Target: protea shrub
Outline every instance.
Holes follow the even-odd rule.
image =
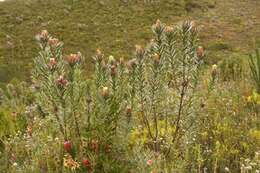
[[[185,22],[176,26],[167,26],[158,20],[151,28],[154,36],[147,46],[136,45],[134,59],[124,60],[120,57],[106,56],[99,48],[93,57],[95,70],[93,76],[85,77],[83,68],[86,60],[80,52],[67,55],[63,54],[63,43],[44,30],[37,36],[40,47],[39,55],[34,60],[35,67],[32,72],[33,104],[36,108],[33,112],[34,120],[29,124],[32,132],[27,137],[21,137],[20,147],[24,147],[24,152],[15,160],[6,160],[7,168],[14,171],[31,172],[56,172],[134,172],[138,171],[145,172],[171,172],[175,170],[183,170],[193,168],[195,164],[190,164],[193,147],[197,137],[196,94],[196,87],[200,80],[200,69],[205,53],[203,47],[199,46],[197,42],[198,31],[193,22]],[[10,153],[16,152],[15,149],[8,148]],[[12,140],[6,146],[13,146]],[[183,159],[183,165],[178,164]]]

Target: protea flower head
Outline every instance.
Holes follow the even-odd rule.
[[[163,26],[160,20],[158,18],[155,23],[152,27],[155,33],[156,32],[157,33],[161,33],[163,30]]]
[[[44,40],[47,40],[49,35],[48,31],[46,30],[42,30],[40,34],[40,38]]]
[[[199,59],[203,58],[204,54],[205,54],[204,49],[202,46],[199,46],[197,49],[197,55]]]
[[[100,49],[96,49],[96,53],[95,60],[99,62],[101,62],[103,59],[103,55]]]
[[[85,158],[82,159],[82,164],[84,168],[89,169],[91,168],[91,161],[89,159]]]
[[[101,95],[105,98],[107,98],[109,95],[109,88],[107,87],[103,87],[101,93]]]
[[[96,55],[98,56],[102,55],[102,53],[100,49],[98,49],[100,48],[96,49]]]
[[[71,152],[72,148],[72,143],[70,141],[66,140],[66,142],[65,140],[63,146],[65,151],[70,152]]]
[[[214,64],[213,66],[212,64],[211,74],[213,78],[215,78],[217,74],[217,68],[218,68],[216,64]]]
[[[114,57],[111,55],[108,57],[108,63],[112,65],[115,65],[116,61]]]
[[[55,68],[57,64],[57,62],[55,58],[50,58],[48,65],[51,70],[55,69]]]
[[[81,53],[79,52],[76,54],[70,54],[70,55],[66,57],[66,61],[67,61],[69,65],[73,66],[81,61]]]
[[[156,29],[160,29],[161,25],[161,21],[158,19],[157,18],[155,25],[155,27]]]
[[[148,159],[150,160],[146,160],[148,161],[146,162],[148,166],[151,166],[152,165],[154,161],[152,159]]]
[[[168,35],[172,34],[174,30],[174,28],[170,26],[166,26],[164,30],[164,32]]]
[[[56,38],[51,38],[48,40],[48,44],[51,46],[55,46],[59,45],[60,41]]]
[[[68,85],[68,81],[65,79],[64,75],[60,75],[56,81],[56,82],[58,86],[63,88],[67,86]]]
[[[153,56],[153,59],[156,64],[159,64],[160,62],[160,54],[159,56],[156,52]]]

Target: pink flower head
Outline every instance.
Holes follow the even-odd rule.
[[[148,166],[151,166],[152,165],[154,161],[151,159],[150,159],[146,162]]]
[[[51,38],[48,40],[48,44],[51,46],[56,46],[61,42],[56,38]]]
[[[70,65],[72,66],[79,62],[80,62],[81,58],[81,53],[79,52],[76,54],[71,54],[68,56],[67,56],[66,60],[69,64]]]
[[[173,33],[174,29],[174,28],[170,26],[166,26],[164,31],[165,31],[166,34],[170,34]]]
[[[56,82],[58,86],[62,87],[66,87],[68,84],[68,82],[63,75],[60,75]]]

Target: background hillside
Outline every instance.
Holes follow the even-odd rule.
[[[76,173],[136,173],[203,173],[260,173],[260,48],[260,14],[260,0],[6,0],[0,3],[0,172],[17,173],[53,172]],[[64,42],[64,50],[62,44],[53,38],[57,38]],[[130,61],[122,61],[122,57]],[[181,22],[188,20],[196,22]]]
[[[96,48],[100,48],[108,55],[112,54],[117,58],[122,57],[129,58],[134,48],[134,44],[143,44],[150,40],[150,26],[158,18],[162,21],[168,24],[173,24],[186,19],[195,20],[197,24],[201,27],[201,33],[200,38],[208,53],[207,63],[215,63],[224,58],[228,58],[236,56],[243,56],[254,49],[260,42],[259,38],[260,36],[260,0],[73,0],[8,0],[0,3],[0,81],[5,83],[14,78],[22,79],[29,78],[29,72],[32,65],[32,60],[36,55],[38,50],[34,37],[41,29],[46,29],[66,43],[66,53],[79,51],[90,60]],[[91,65],[86,68],[91,72]]]

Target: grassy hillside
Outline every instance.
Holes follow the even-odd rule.
[[[76,173],[120,173],[124,172],[133,173],[200,173],[204,172],[215,173],[260,173],[260,49],[255,51],[255,47],[260,47],[260,0],[7,0],[0,5],[0,172],[17,173],[53,172]],[[52,35],[64,42],[64,46],[58,42]],[[29,80],[31,76],[30,82],[22,82],[18,80]],[[190,19],[195,22],[180,22]],[[122,61],[121,57],[131,60]]]
[[[34,37],[40,30],[46,29],[66,43],[66,53],[81,51],[89,60],[93,54],[95,49],[99,47],[107,53],[105,54],[111,54],[118,58],[122,56],[128,58],[131,54],[135,44],[141,44],[150,39],[150,26],[158,17],[164,22],[169,24],[178,22],[185,19],[190,19],[195,20],[202,28],[201,40],[209,53],[209,62],[215,62],[224,57],[230,56],[236,52],[246,53],[253,48],[254,45],[260,35],[260,10],[258,9],[260,5],[260,1],[254,0],[146,0],[41,0],[9,0],[0,4],[0,82],[7,82],[13,78],[24,79],[24,76],[28,76],[32,63],[32,58],[36,56],[37,48]],[[91,69],[90,65],[87,69]]]

